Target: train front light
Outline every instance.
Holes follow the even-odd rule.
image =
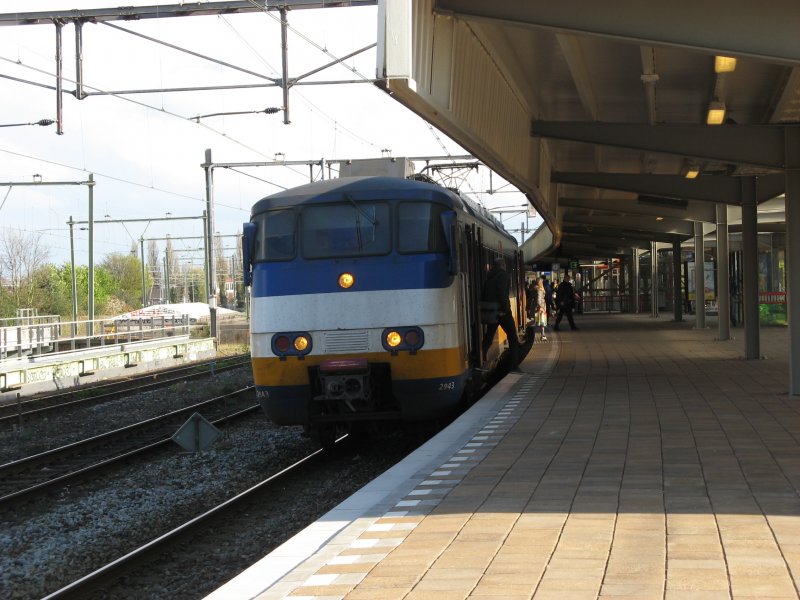
[[[341,288],[345,289],[349,289],[354,285],[355,279],[353,273],[345,272],[340,275],[338,279],[338,284]]]
[[[273,344],[275,348],[281,353],[285,353],[289,350],[290,346],[290,340],[288,336],[284,335],[276,335],[273,340]]]
[[[393,355],[397,355],[401,351],[407,351],[412,355],[416,354],[419,349],[423,347],[424,343],[424,334],[422,328],[415,326],[404,326],[402,327],[388,328],[383,331],[382,338],[383,347]]]
[[[309,345],[309,340],[305,336],[301,335],[296,337],[293,344],[294,348],[299,352],[303,352]]]
[[[282,360],[286,360],[290,356],[295,356],[301,360],[312,350],[313,344],[313,340],[308,332],[280,332],[272,335],[271,346],[272,352]]]
[[[385,336],[386,344],[391,348],[397,348],[400,344],[402,342],[402,338],[399,332],[393,330],[388,332]]]

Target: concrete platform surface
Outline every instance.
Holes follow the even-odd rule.
[[[326,515],[316,526],[338,522],[319,538],[298,537],[210,596],[214,598],[397,600],[604,598],[690,600],[799,598],[800,565],[800,398],[788,396],[787,330],[762,328],[762,361],[742,361],[743,340],[716,341],[716,329],[694,330],[692,317],[681,324],[642,315],[578,315],[579,330],[547,334],[551,342],[535,346],[517,374],[511,374],[456,424],[458,430],[397,466],[397,477],[348,516]],[[293,566],[275,560],[294,544]]]

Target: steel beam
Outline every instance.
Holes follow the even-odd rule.
[[[688,201],[686,208],[657,207],[638,203],[636,198],[590,198],[560,197],[558,203],[560,208],[576,208],[600,212],[624,213],[625,217],[629,215],[671,218],[686,221],[695,221],[714,222],[716,217],[714,207],[706,202]]]
[[[336,1],[314,0],[239,0],[201,3],[197,2],[164,5],[140,6],[127,6],[115,8],[79,9],[67,10],[31,12],[17,12],[0,14],[0,25],[22,25],[51,24],[55,21],[67,22],[78,21],[100,22],[115,21],[127,21],[158,18],[212,15],[223,15],[258,12],[285,9],[291,10],[370,6],[377,5],[377,0],[342,0]]]
[[[705,0],[699,3],[694,0],[617,0],[612,7],[607,3],[581,0],[506,0],[502,2],[488,2],[484,0],[436,0],[434,10],[464,19],[488,21],[603,37],[647,45],[680,47],[708,53],[745,56],[787,64],[800,64],[800,47],[797,43],[797,24],[800,20],[800,4],[793,0],[774,0],[767,5],[756,2],[731,2],[723,0]]]
[[[715,126],[682,124],[678,125],[668,124],[650,125],[644,124],[561,121],[533,121],[530,133],[536,136],[657,152],[742,165],[756,166],[773,169],[785,169],[784,145],[786,130],[800,127],[796,125],[727,125]]]
[[[726,176],[702,176],[695,179],[688,179],[679,175],[662,175],[582,172],[551,172],[551,182],[624,191],[668,198],[685,199],[740,205],[742,201],[742,189],[738,178]],[[783,174],[760,175],[756,193],[757,202],[765,201],[775,196],[775,190],[785,187],[785,178]]]

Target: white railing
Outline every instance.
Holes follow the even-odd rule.
[[[159,315],[131,319],[109,318],[90,321],[64,321],[5,325],[4,321],[16,321],[12,319],[0,320],[0,360],[36,355],[46,355],[102,347],[109,345],[148,341],[189,334],[191,325],[188,315],[179,316]]]

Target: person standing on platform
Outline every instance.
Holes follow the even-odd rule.
[[[570,280],[570,276],[565,273],[563,281],[556,287],[555,301],[558,308],[555,324],[553,328],[555,331],[559,331],[559,325],[565,313],[566,314],[571,330],[578,330],[574,322],[573,312],[578,296]]]
[[[516,370],[518,366],[520,349],[510,304],[510,278],[507,272],[504,258],[499,257],[494,260],[493,266],[490,270],[487,279],[484,283],[482,293],[482,302],[494,302],[498,306],[497,322],[488,324],[482,343],[483,355],[485,357],[491,344],[498,327],[502,328],[508,339],[510,356],[509,365],[509,370]]]
[[[542,281],[543,287],[545,291],[545,302],[547,311],[549,315],[553,315],[556,313],[556,309],[555,304],[553,298],[553,287],[552,282],[548,280],[546,276],[542,276]]]

